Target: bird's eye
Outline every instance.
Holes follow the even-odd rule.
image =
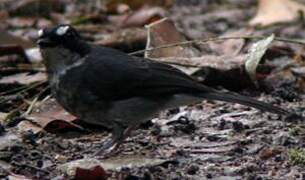
[[[44,33],[43,29],[40,29],[38,32],[38,37],[42,37]]]
[[[63,27],[59,27],[56,31],[56,33],[58,36],[62,36],[66,34],[69,29],[69,26],[61,26]]]

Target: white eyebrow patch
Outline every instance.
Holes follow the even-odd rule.
[[[42,37],[44,33],[43,29],[40,29],[38,32],[38,37]]]
[[[67,31],[69,28],[69,26],[61,26],[63,27],[59,27],[56,31],[56,34],[60,36],[64,35]]]

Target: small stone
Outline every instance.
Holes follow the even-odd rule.
[[[69,157],[67,157],[63,155],[57,154],[56,156],[55,154],[55,159],[60,162],[66,162],[68,158]]]
[[[212,179],[213,178],[212,174],[208,173],[206,176],[207,179]]]
[[[2,160],[8,162],[11,158],[13,155],[13,153],[8,151],[0,151],[0,160]]]
[[[199,169],[199,167],[195,165],[191,165],[187,170],[187,173],[191,175],[192,175],[196,174]]]
[[[6,132],[4,127],[1,123],[0,125],[0,136],[4,134]]]
[[[233,128],[236,132],[240,132],[245,129],[245,128],[242,122],[236,121],[232,123],[233,127]]]
[[[284,161],[284,158],[279,154],[275,156],[274,160],[275,162],[279,162]]]
[[[210,134],[212,135],[209,135],[205,138],[208,140],[214,142],[215,141],[219,141],[217,140],[221,139],[218,135],[214,134]]]

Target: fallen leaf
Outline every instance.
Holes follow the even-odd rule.
[[[39,72],[34,74],[28,73],[21,73],[8,76],[4,76],[4,77],[0,79],[0,84],[12,84],[16,83],[26,85],[33,84],[31,83],[46,81],[46,74],[44,73]]]
[[[124,19],[123,19],[121,23],[121,27],[141,27],[147,24],[153,23],[155,21],[162,19],[162,17],[164,17],[166,13],[164,9],[160,7],[151,7],[145,6],[138,10],[134,12],[133,12]]]
[[[147,36],[147,43],[146,48],[145,57],[157,60],[159,59],[170,58],[173,60],[178,57],[181,58],[186,58],[185,61],[190,61],[188,62],[192,64],[191,57],[197,57],[201,54],[199,50],[192,45],[181,45],[173,46],[165,48],[153,49],[157,47],[175,43],[179,43],[187,40],[184,34],[183,34],[177,30],[173,22],[167,19],[162,19],[162,20],[152,23],[147,26],[148,35]],[[192,74],[200,68],[187,68],[184,66],[175,66],[178,68],[188,74]],[[177,59],[176,62],[178,64],[181,62]]]
[[[75,177],[77,169],[79,168],[84,169],[91,169],[95,167],[101,166],[101,164],[99,160],[91,158],[89,160],[89,158],[87,159],[81,159],[73,161],[57,166],[58,169],[64,173],[71,177]]]
[[[254,18],[248,23],[253,26],[257,25],[266,26],[278,23],[290,22],[296,19],[300,16],[301,11],[304,15],[305,13],[305,5],[302,4],[291,0],[258,0],[258,8],[257,13]]]
[[[33,123],[27,120],[25,120],[21,121],[20,123],[18,123],[17,127],[19,132],[21,132],[21,133],[30,131],[34,133],[32,134],[37,134],[42,131],[42,128],[36,124]]]
[[[3,22],[8,19],[9,16],[7,11],[2,9],[0,11],[0,22]]]
[[[4,123],[3,122],[3,120],[4,122],[7,117],[9,113],[0,112],[0,124]]]
[[[104,161],[99,161],[98,159],[90,158],[81,159],[69,162],[61,165],[57,167],[59,170],[71,177],[75,177],[77,169],[79,168],[84,169],[93,169],[97,167],[100,167],[107,171],[116,171],[121,169],[125,167],[131,168],[150,167],[157,166],[167,162],[170,162],[171,160],[162,159],[154,158],[149,158],[142,156],[128,156],[124,157],[115,157],[103,160]]]
[[[167,8],[173,5],[175,1],[171,0],[145,0],[147,1],[139,0],[111,0],[106,3],[107,12],[110,13],[120,13],[123,5],[127,6],[128,8],[132,10],[136,10],[141,8],[145,6],[152,7],[163,7]],[[124,9],[126,9],[127,8],[125,6]],[[126,12],[126,10],[125,11],[122,12]]]
[[[221,42],[211,42],[208,44],[215,54],[220,55],[229,55],[234,56],[238,55],[245,45],[245,39],[239,38],[241,39],[229,39],[225,41]],[[249,36],[252,34],[253,30],[247,29],[241,29],[241,30],[230,32],[224,33],[224,34],[220,36],[220,38],[225,37],[236,37]]]
[[[157,58],[150,58],[161,62],[173,64],[177,63],[178,64],[193,67],[191,66],[195,67],[208,68],[206,67],[214,68],[220,70],[229,70],[233,69],[238,68],[244,64],[245,60],[245,56],[243,55],[236,56],[224,55],[220,56],[210,55],[202,55],[204,56],[196,57],[192,57],[188,58],[184,57],[177,57]]]
[[[16,45],[20,46],[25,49],[26,48],[30,48],[35,46],[35,43],[27,39],[17,36],[13,35],[5,30],[4,29],[0,29],[0,44],[3,45]]]
[[[32,179],[25,176],[11,173],[10,174],[7,178],[7,179],[12,180],[32,180]]]
[[[36,16],[38,15],[47,17],[51,15],[49,14],[52,12],[62,12],[64,9],[64,1],[60,0],[23,0],[11,4],[11,5],[8,9],[9,14],[14,16],[18,15],[19,16]]]
[[[270,158],[282,152],[282,151],[281,149],[273,148],[266,148],[262,149],[259,153],[259,157],[262,159],[266,159],[265,160]]]
[[[147,48],[149,51],[146,52],[145,57],[152,58],[178,57],[197,57],[200,55],[200,51],[191,45],[183,45],[185,46],[180,45],[164,48],[152,50],[149,50],[150,49],[160,46],[162,46],[175,43],[179,43],[187,40],[185,36],[180,32],[177,30],[173,22],[167,19],[164,19],[157,22],[155,22],[147,26],[148,36],[147,44]]]
[[[50,99],[45,102],[38,102],[35,106],[32,112],[32,114],[26,116],[26,118],[36,123],[40,126],[45,130],[49,132],[55,133],[64,130],[68,129],[72,129],[83,130],[83,128],[78,125],[73,123],[73,122],[76,118],[77,117],[73,116],[64,110],[55,100],[56,99]]]
[[[118,30],[112,33],[107,33],[109,34],[104,33],[103,35],[98,37],[99,39],[95,41],[95,44],[119,49],[126,51],[124,52],[145,47],[146,39],[147,36],[146,31],[140,28],[127,28],[125,29]]]
[[[93,180],[104,180],[108,179],[108,176],[105,171],[101,166],[95,166],[95,167],[88,169],[87,167],[86,169],[82,168],[77,168],[76,171],[75,175],[73,179],[76,180],[84,180],[88,179]]]
[[[16,135],[12,133],[8,133],[10,132],[3,134],[5,135],[0,136],[0,150],[3,150],[13,146],[19,145],[21,143],[21,139]]]
[[[268,37],[253,44],[250,48],[248,53],[246,57],[245,68],[249,76],[255,84],[256,83],[256,70],[259,63],[263,56],[273,40],[274,40],[274,36],[272,33],[272,35]]]

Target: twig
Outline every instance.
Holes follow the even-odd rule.
[[[28,115],[32,112],[33,108],[42,94],[48,90],[50,86],[45,87],[41,92],[40,91],[37,95],[36,94],[34,99],[30,104],[30,105],[27,110],[23,115]]]
[[[201,68],[208,67],[220,69],[225,70],[230,70],[230,69],[239,67],[243,64],[245,57],[241,55],[233,57],[231,56],[222,56],[204,55],[206,56],[196,57],[192,57],[188,58],[182,57],[176,57],[156,58],[150,58],[152,59],[160,62],[187,67],[192,67]]]
[[[39,82],[33,83],[33,84],[20,87],[16,88],[0,93],[1,97],[2,95],[6,95],[12,93],[16,91],[19,91],[18,94],[22,93],[37,87],[45,83],[47,81],[41,81]]]
[[[246,39],[244,40],[253,39],[263,39],[268,38],[265,36],[239,36],[235,37],[218,37],[210,38],[202,40],[196,40],[186,41],[164,45],[153,48],[150,48],[145,50],[141,50],[130,53],[128,54],[130,55],[134,55],[143,53],[147,51],[150,51],[159,49],[172,47],[179,46],[187,45],[195,43],[200,44],[204,44],[211,41],[222,41],[232,39]],[[305,41],[301,40],[292,39],[278,37],[274,38],[275,41],[279,41],[296,44],[305,45]]]

